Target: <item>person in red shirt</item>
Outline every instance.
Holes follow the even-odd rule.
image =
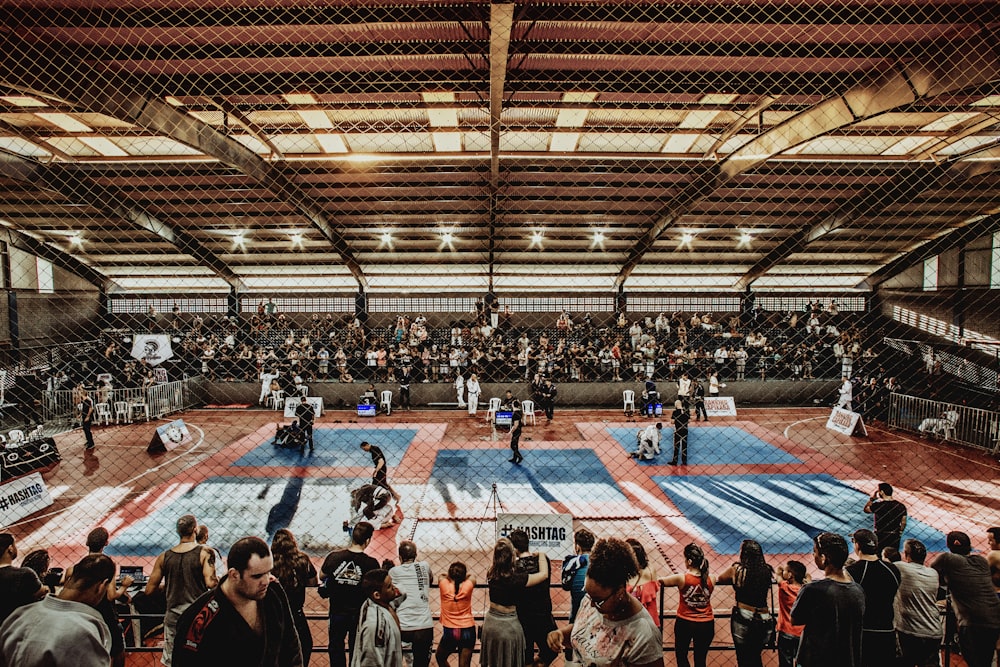
[[[777,627],[778,634],[777,645],[779,661],[779,667],[795,667],[795,658],[804,626],[792,624],[790,616],[791,609],[803,584],[808,582],[808,574],[805,565],[798,561],[792,560],[778,567],[776,573],[779,580],[778,593],[779,613]]]

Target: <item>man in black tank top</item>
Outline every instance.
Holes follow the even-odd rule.
[[[198,524],[194,515],[184,515],[178,519],[176,527],[180,540],[178,544],[157,557],[145,589],[146,595],[152,595],[163,585],[166,601],[166,611],[164,619],[164,646],[161,661],[166,667],[170,666],[177,620],[190,604],[204,592],[217,586],[218,582],[215,569],[215,556],[212,550],[200,546],[196,540]]]

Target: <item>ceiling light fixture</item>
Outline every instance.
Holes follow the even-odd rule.
[[[738,248],[748,248],[751,246],[753,238],[752,234],[746,230],[741,231],[738,243]]]
[[[681,235],[679,246],[681,248],[687,247],[689,249],[691,248],[694,235],[686,232]]]
[[[290,240],[293,247],[301,248],[303,245],[303,237],[301,233],[292,233],[290,236]]]
[[[387,248],[391,250],[393,247],[393,237],[390,232],[386,231],[381,233],[379,248]]]
[[[535,248],[542,249],[542,244],[544,239],[544,235],[540,230],[532,232],[529,248]]]
[[[438,249],[442,249],[446,247],[451,250],[454,250],[454,245],[455,237],[452,232],[444,232],[440,234],[441,241],[441,245]]]
[[[595,231],[592,236],[591,248],[598,247],[604,250],[605,234],[601,231]]]

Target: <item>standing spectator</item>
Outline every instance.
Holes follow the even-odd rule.
[[[546,579],[537,585],[525,588],[516,602],[517,615],[523,631],[525,640],[525,665],[535,663],[534,650],[538,646],[538,663],[545,666],[549,665],[557,655],[547,644],[547,634],[557,628],[552,615],[552,604],[548,576]],[[543,571],[548,572],[550,568],[545,554],[529,552],[529,538],[527,532],[521,529],[514,529],[508,536],[516,552],[515,571],[526,573],[530,576]]]
[[[632,548],[622,540],[612,538],[599,540],[594,546],[584,586],[590,603],[582,606],[573,624],[550,632],[547,639],[553,652],[566,647],[573,649],[573,662],[589,666],[610,665],[625,667],[663,667],[664,661],[661,635],[640,602],[626,592],[627,582],[639,573]]]
[[[399,387],[400,405],[401,409],[408,411],[411,409],[411,404],[410,387],[412,380],[412,371],[410,365],[403,365],[399,379]]]
[[[902,534],[905,529],[907,521],[907,509],[903,503],[893,499],[893,488],[888,482],[880,482],[876,491],[864,507],[864,513],[873,514],[874,524],[874,533],[877,539],[879,554],[886,547],[893,547],[899,549]]]
[[[779,580],[778,589],[778,600],[779,614],[777,626],[778,635],[777,644],[779,667],[795,667],[795,660],[801,637],[803,626],[791,623],[790,613],[801,588],[808,580],[807,570],[800,561],[790,560],[783,566],[779,565],[776,573]]]
[[[900,667],[936,667],[940,664],[939,651],[942,638],[942,627],[940,611],[936,603],[939,586],[938,575],[932,568],[925,566],[926,548],[919,540],[909,539],[904,542],[903,559],[895,565],[900,573],[901,581],[894,604],[894,622],[900,655],[896,665]]]
[[[80,404],[81,418],[81,424],[85,437],[85,450],[94,450],[95,444],[92,433],[92,428],[95,411],[95,406],[93,400],[88,392],[82,393],[82,400]]]
[[[731,584],[735,593],[736,605],[731,614],[731,632],[735,647],[738,667],[762,667],[761,654],[765,645],[773,639],[774,628],[772,614],[767,602],[773,575],[772,568],[766,563],[762,548],[756,540],[745,539],[741,545],[739,562],[731,566],[719,575],[716,584]]]
[[[965,532],[953,531],[948,533],[946,540],[950,552],[940,554],[930,566],[938,572],[940,585],[948,590],[958,625],[958,634],[962,657],[970,667],[990,667],[1000,631],[1000,602],[994,588],[988,561],[980,555],[971,554],[971,540]]]
[[[639,569],[638,574],[629,581],[629,593],[641,602],[643,606],[649,613],[657,628],[661,627],[660,611],[658,605],[659,599],[660,583],[655,570],[650,564],[644,547],[637,539],[629,538],[625,541],[633,549]]]
[[[304,611],[306,589],[318,585],[317,571],[307,555],[299,550],[295,537],[290,530],[283,528],[276,531],[272,541],[271,550],[274,563],[273,575],[285,592],[299,640],[302,656],[302,665],[308,667],[312,651],[313,641],[309,623]]]
[[[157,557],[145,588],[145,595],[153,595],[163,583],[166,599],[166,610],[163,626],[163,651],[161,660],[164,665],[170,667],[173,653],[176,625],[181,614],[204,592],[217,586],[218,582],[215,571],[214,554],[212,550],[203,548],[196,542],[197,519],[189,514],[179,518],[176,524],[179,542],[176,546],[162,553]]]
[[[571,592],[571,610],[569,620],[571,625],[575,620],[582,601],[585,596],[585,583],[589,564],[590,554],[596,540],[595,536],[589,529],[581,528],[574,532],[574,550],[575,554],[564,559],[562,567],[561,578],[562,588]]]
[[[401,595],[394,584],[391,576],[385,569],[375,569],[364,574],[360,582],[365,598],[359,612],[356,649],[352,654],[351,667],[403,667],[401,632],[396,614],[390,609],[390,603]]]
[[[23,606],[14,611],[0,627],[0,664],[11,667],[107,667],[110,663],[111,640],[107,624],[95,607],[103,600],[107,599],[109,585],[115,574],[115,565],[106,555],[91,553],[72,567],[72,576],[68,578],[59,594],[47,597],[39,603]]]
[[[525,636],[517,616],[516,604],[527,587],[543,584],[549,580],[548,559],[540,558],[540,570],[533,574],[515,568],[516,552],[510,540],[502,537],[494,546],[492,562],[487,574],[490,604],[482,626],[480,663],[482,667],[525,667]]]
[[[866,529],[859,529],[853,535],[853,546],[858,559],[846,569],[853,579],[863,587],[865,594],[865,608],[862,629],[861,665],[869,667],[882,667],[893,662],[896,652],[893,603],[901,580],[899,572],[895,565],[880,559],[875,533]]]
[[[844,566],[849,554],[846,540],[838,534],[823,532],[814,537],[814,561],[825,573],[826,578],[803,585],[791,611],[791,622],[804,626],[796,659],[797,667],[858,667],[861,663],[861,646],[862,620],[865,609],[865,590],[845,572]]]
[[[429,592],[434,578],[427,561],[417,561],[417,548],[414,542],[405,539],[399,544],[398,551],[401,564],[390,569],[389,574],[398,590],[404,595],[396,607],[396,611],[403,641],[411,644],[414,667],[428,667],[433,643],[433,620],[429,603]]]
[[[215,547],[208,545],[209,532],[209,527],[203,524],[199,524],[196,534],[196,542],[205,549],[210,549],[213,553],[215,564],[215,568],[217,579],[221,579],[227,572],[224,560],[220,551]]]
[[[45,597],[48,591],[42,584],[37,573],[26,567],[14,567],[13,562],[18,554],[15,539],[11,533],[0,533],[0,625],[16,608],[38,601]]]
[[[695,416],[695,421],[709,421],[705,407],[705,389],[703,383],[697,379],[692,380],[692,391],[694,400]]]
[[[321,568],[325,586],[321,585],[320,595],[330,599],[329,638],[328,654],[331,667],[346,667],[347,663],[344,653],[344,641],[346,636],[349,651],[353,657],[360,608],[366,597],[361,585],[363,574],[379,568],[378,561],[365,553],[374,531],[372,524],[360,521],[351,531],[351,543],[347,548],[334,551],[327,555]]]
[[[1000,527],[990,527],[987,532],[989,551],[987,558],[990,569],[991,577],[994,587],[1000,596]]]
[[[686,572],[659,579],[663,587],[675,587],[679,589],[679,599],[674,630],[675,654],[678,667],[689,667],[688,653],[693,642],[694,667],[706,667],[708,652],[714,636],[714,614],[711,604],[711,596],[714,589],[714,583],[709,573],[709,564],[702,549],[698,545],[691,543],[684,548]]]
[[[115,606],[115,601],[127,596],[128,590],[134,581],[133,577],[124,574],[117,583],[107,586],[107,595],[94,606],[105,621],[110,634],[110,654],[112,667],[125,667],[125,654],[124,635]],[[108,531],[101,526],[90,531],[86,539],[89,555],[100,555],[109,542],[110,537]],[[69,581],[73,576],[74,566],[70,566],[65,573],[65,578]]]
[[[298,636],[286,596],[272,575],[273,559],[267,544],[259,537],[245,537],[233,544],[229,551],[227,574],[216,588],[201,595],[182,615],[177,624],[178,640],[174,646],[173,664],[179,667],[216,667],[220,665],[258,665],[262,667],[302,667],[302,659]]]
[[[476,628],[472,610],[472,597],[476,582],[475,576],[468,574],[466,565],[461,562],[455,562],[450,565],[447,575],[440,577],[438,581],[440,597],[440,620],[442,627],[442,633],[436,654],[437,667],[448,667],[448,657],[457,650],[459,654],[458,667],[470,667],[472,656],[476,641]]]
[[[842,383],[839,392],[838,402],[835,407],[851,411],[852,409],[853,385],[850,379],[846,375],[842,377]]]
[[[471,373],[465,386],[467,395],[468,413],[471,416],[475,416],[477,413],[479,399],[481,392],[480,384],[476,373]]]
[[[467,404],[464,397],[465,395],[465,382],[460,367],[456,366],[454,367],[455,377],[453,384],[453,386],[456,392],[458,408],[460,409],[465,408]]]
[[[272,382],[275,382],[281,375],[272,369],[264,369],[260,375],[261,387],[259,399],[258,403],[262,406],[266,406],[268,397],[271,395],[272,387]]]
[[[512,456],[508,461],[515,464],[520,464],[523,458],[519,450],[519,444],[523,428],[523,414],[522,405],[520,401],[516,399],[511,399],[511,409],[512,415],[511,419],[510,446]]]
[[[372,484],[383,487],[390,492],[397,503],[400,501],[400,496],[390,485],[387,479],[387,464],[385,456],[380,448],[372,445],[368,441],[364,441],[360,444],[360,448],[371,455],[372,460],[374,467],[372,478]]]
[[[303,436],[299,450],[300,454],[304,453],[306,443],[308,442],[309,450],[310,455],[314,453],[314,440],[313,431],[316,414],[315,408],[309,402],[307,396],[300,396],[300,401],[295,410],[295,416],[300,426]]]
[[[690,420],[690,415],[688,411],[684,406],[682,400],[678,399],[675,403],[675,407],[671,416],[674,424],[673,441],[673,458],[667,463],[670,465],[687,465],[688,441],[688,428]]]
[[[551,422],[554,417],[554,407],[557,394],[557,389],[550,378],[545,378],[539,393],[540,404],[544,411],[546,416],[547,422]]]

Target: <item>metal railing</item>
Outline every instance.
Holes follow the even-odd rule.
[[[902,394],[892,394],[889,407],[888,424],[892,427],[938,437],[946,440],[981,449],[996,454],[1000,448],[1000,412],[971,407]]]
[[[195,401],[190,386],[191,378],[142,388],[100,389],[88,392],[96,404],[106,404],[111,414],[110,419],[115,420],[115,404],[127,404],[130,418],[135,405],[145,405],[148,417],[154,419],[192,407]],[[42,404],[43,418],[46,422],[55,421],[72,421],[79,418],[79,398],[77,392],[70,390],[42,391]]]

